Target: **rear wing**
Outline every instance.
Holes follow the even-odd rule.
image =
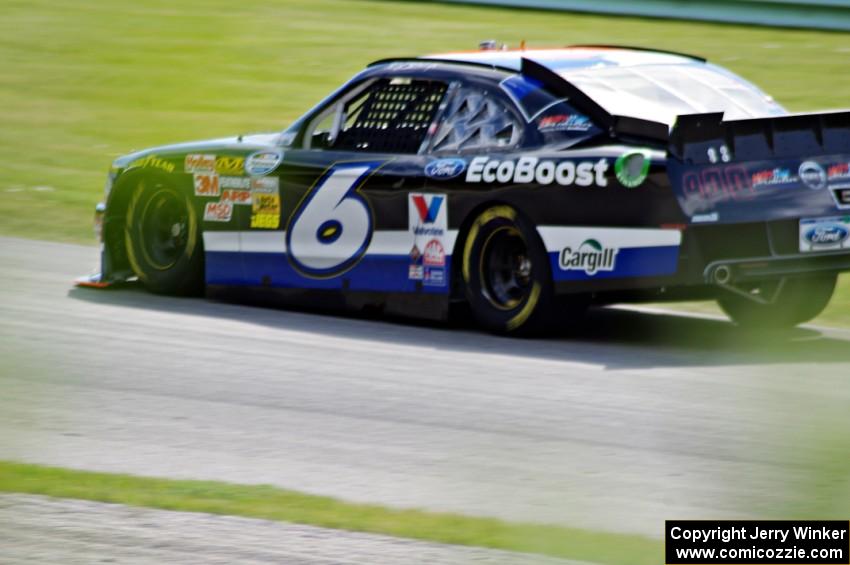
[[[730,121],[724,121],[722,112],[679,116],[670,134],[668,170],[672,186],[686,215],[694,222],[748,222],[834,214],[842,209],[850,213],[850,110]]]
[[[850,110],[822,113],[798,114],[778,117],[723,121],[723,113],[679,115],[670,135],[670,154],[678,159],[696,164],[712,163],[708,148],[725,145],[737,161],[765,160],[798,157],[804,153],[811,156],[850,153]]]

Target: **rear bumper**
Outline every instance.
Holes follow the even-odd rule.
[[[706,266],[703,273],[706,284],[725,284],[754,281],[790,276],[794,276],[824,272],[836,272],[850,270],[850,250],[839,252],[823,253],[778,257],[774,256],[746,258],[742,259],[713,261]]]

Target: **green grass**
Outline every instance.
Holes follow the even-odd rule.
[[[268,519],[453,544],[484,547],[548,555],[615,565],[653,565],[661,560],[661,542],[637,536],[607,533],[560,527],[502,522],[498,520],[410,510],[395,510],[373,505],[357,504],[265,486],[251,486],[205,481],[158,479],[116,474],[86,472],[66,469],[0,461],[0,492],[26,493],[172,510],[201,512]]]
[[[170,142],[256,131],[280,130],[368,62],[385,57],[474,48],[480,40],[494,37],[516,46],[524,38],[530,47],[586,43],[613,43],[642,45],[702,54],[755,82],[792,110],[810,110],[850,106],[850,73],[845,72],[850,46],[848,34],[476,7],[420,2],[384,2],[344,0],[247,0],[237,3],[221,0],[140,0],[129,4],[104,0],[4,0],[0,24],[0,228],[0,234],[92,243],[91,221],[93,205],[100,199],[106,172],[112,159],[131,150]],[[850,282],[844,281],[835,302],[821,320],[850,326]]]

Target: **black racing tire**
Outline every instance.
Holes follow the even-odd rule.
[[[533,225],[508,205],[494,205],[481,213],[472,223],[465,239],[462,255],[462,274],[466,296],[472,314],[479,326],[497,334],[526,336],[547,333],[553,328],[555,304],[553,286],[548,255]]]
[[[202,291],[204,283],[204,269],[203,246],[198,218],[190,196],[177,188],[165,178],[152,175],[139,179],[130,197],[125,224],[125,243],[128,260],[134,272],[147,288],[155,293],[179,295],[195,295]]]
[[[768,302],[761,303],[727,290],[718,299],[718,303],[725,313],[739,326],[753,328],[764,328],[787,329],[809,321],[818,316],[827,306],[835,289],[837,274],[830,273],[821,275],[780,279],[764,283],[763,293]]]

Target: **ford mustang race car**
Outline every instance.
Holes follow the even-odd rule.
[[[157,147],[121,157],[112,164],[99,219],[102,244],[101,272],[81,283],[101,287],[135,277],[155,292],[280,300],[290,304],[379,309],[395,314],[445,320],[455,305],[484,327],[499,333],[527,333],[572,323],[585,304],[668,299],[715,299],[738,324],[790,326],[812,319],[828,304],[839,272],[850,269],[850,112],[790,114],[752,84],[698,57],[637,48],[577,46],[542,50],[486,50],[374,62],[282,132]]]

